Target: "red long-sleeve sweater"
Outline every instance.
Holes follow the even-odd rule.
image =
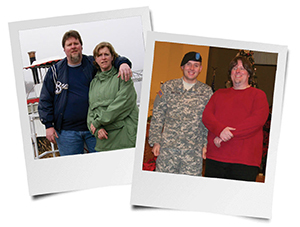
[[[236,90],[232,88],[226,89],[220,89],[215,92],[208,103],[203,113],[202,121],[209,131],[208,134],[207,158],[210,159],[222,162],[243,164],[253,166],[260,166],[262,156],[263,134],[263,126],[268,118],[269,110],[268,102],[265,93],[261,90],[251,87],[243,90]],[[232,139],[226,142],[222,142],[220,148],[216,147],[213,141],[216,136],[218,136],[226,126],[236,128],[236,130],[232,132],[234,136]]]

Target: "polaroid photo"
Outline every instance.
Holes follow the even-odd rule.
[[[147,41],[144,68],[144,75],[138,131],[131,195],[131,205],[136,206],[141,206],[192,211],[198,211],[270,219],[272,215],[272,202],[278,142],[283,102],[287,53],[287,47],[278,45],[248,42],[173,34],[159,33],[150,31],[147,35]],[[152,148],[149,143],[149,130],[153,116],[153,109],[158,108],[162,111],[164,104],[173,100],[180,92],[174,88],[173,84],[166,82],[175,79],[183,78],[181,66],[185,64],[184,55],[190,52],[196,52],[187,58],[197,63],[199,57],[196,53],[200,53],[202,58],[202,69],[197,80],[211,87],[214,92],[222,88],[230,89],[232,86],[228,72],[229,64],[234,57],[241,55],[248,59],[253,67],[254,74],[250,86],[263,90],[266,95],[269,106],[272,110],[267,116],[264,131],[263,147],[261,164],[258,168],[258,173],[252,181],[229,179],[222,177],[205,177],[205,160],[203,160],[202,172],[197,176],[177,169],[186,161],[181,155],[184,151],[176,153],[181,162],[174,158],[171,164],[167,159],[172,156],[165,152],[167,158],[161,158],[159,165],[159,171],[157,171],[157,157],[152,152]],[[161,139],[162,143],[171,145],[164,145],[166,150],[175,143],[179,142],[171,138],[173,133],[179,141],[180,137],[172,128],[175,121],[169,120],[163,122],[163,132],[168,130],[168,134]],[[159,104],[155,105],[156,100],[161,98],[166,90],[162,89],[164,82],[170,89],[164,101],[159,101]],[[163,116],[156,114],[154,129]],[[178,123],[180,119],[180,114],[168,117],[172,119],[178,117]],[[172,110],[168,111],[164,110],[167,114],[173,114]],[[167,108],[173,108],[171,104]],[[211,150],[207,149],[207,155]],[[177,152],[176,147],[173,152]],[[168,122],[171,126],[166,125]]]
[[[75,155],[61,156],[58,147],[46,139],[46,130],[39,118],[38,108],[40,95],[45,75],[52,65],[60,61],[66,57],[62,44],[62,39],[65,32],[72,30],[78,31],[82,39],[83,55],[93,56],[93,51],[96,45],[103,41],[110,42],[118,54],[128,58],[132,64],[132,79],[137,95],[137,106],[140,106],[141,83],[143,78],[143,71],[146,36],[147,31],[151,31],[150,15],[148,7],[136,8],[59,17],[9,23],[14,67],[16,82],[24,149],[28,180],[29,192],[31,196],[68,191],[86,189],[97,187],[130,184],[132,179],[133,163],[135,148],[119,149],[106,152],[89,153],[85,148],[83,154]]]

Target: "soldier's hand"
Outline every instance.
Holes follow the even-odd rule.
[[[156,143],[155,143],[152,149],[152,151],[154,155],[154,156],[158,156],[160,153],[160,144]]]

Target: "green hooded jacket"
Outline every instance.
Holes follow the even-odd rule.
[[[91,124],[93,124],[96,129],[94,135],[97,140],[95,151],[105,151],[135,147],[138,118],[138,108],[136,102],[137,96],[132,79],[126,82],[120,78],[117,77],[118,73],[116,68],[113,66],[111,70],[104,72],[98,71],[95,77],[90,84],[89,97],[89,107],[87,119],[87,126],[91,132]],[[104,128],[108,134],[108,139],[104,139],[100,140],[98,137],[98,131],[102,128]]]

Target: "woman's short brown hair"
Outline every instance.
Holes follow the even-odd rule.
[[[111,43],[107,42],[102,42],[100,43],[95,47],[93,51],[93,56],[95,60],[99,55],[99,50],[105,47],[107,47],[108,48],[110,52],[113,57],[112,65],[113,64],[114,64],[115,59],[119,56],[116,52],[114,48]],[[94,61],[94,65],[98,68],[99,68],[98,64]]]

